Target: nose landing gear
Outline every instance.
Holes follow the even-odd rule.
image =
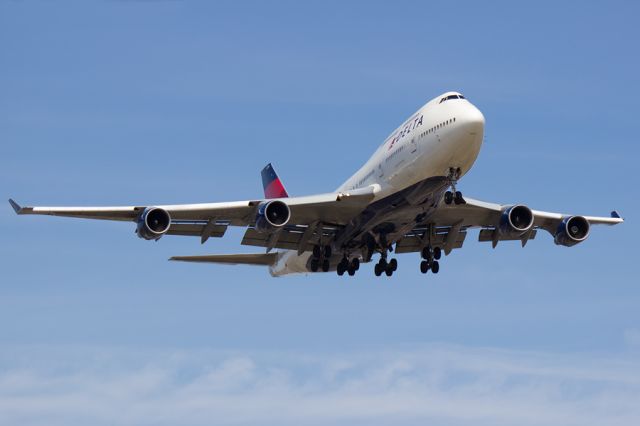
[[[456,190],[456,186],[457,182],[460,177],[461,173],[461,168],[449,168],[449,173],[447,177],[451,187],[451,191],[445,192],[444,197],[444,202],[448,205],[452,203],[452,202],[457,205],[460,204],[466,204],[461,192]]]

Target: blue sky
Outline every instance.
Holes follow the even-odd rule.
[[[201,246],[197,239],[168,237],[154,243],[136,239],[133,225],[40,217],[16,217],[8,204],[0,212],[0,325],[0,424],[176,424],[209,424],[212,417],[225,424],[345,424],[529,424],[544,411],[546,424],[628,424],[640,421],[640,290],[636,279],[638,112],[640,63],[637,52],[639,6],[632,2],[503,3],[459,2],[320,2],[47,2],[1,2],[0,8],[0,193],[29,205],[117,205],[220,201],[260,197],[260,169],[272,161],[291,195],[330,191],[344,181],[400,122],[430,98],[450,89],[462,92],[486,114],[486,140],[475,166],[459,185],[466,194],[486,201],[524,203],[538,209],[599,216],[617,208],[627,220],[622,226],[594,228],[588,241],[570,249],[555,246],[550,236],[542,233],[523,250],[517,244],[503,243],[493,250],[470,234],[463,248],[444,259],[438,277],[420,275],[417,256],[399,256],[399,272],[391,279],[376,279],[367,265],[352,280],[324,274],[271,279],[265,269],[167,263],[171,255],[252,251],[239,245],[241,229]]]

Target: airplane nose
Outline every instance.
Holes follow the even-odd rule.
[[[482,135],[484,129],[485,121],[484,116],[480,110],[473,105],[469,104],[465,110],[462,119],[462,123],[465,129],[469,134],[474,135]]]

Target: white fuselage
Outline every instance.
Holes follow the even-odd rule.
[[[484,116],[476,107],[456,92],[448,92],[431,100],[422,107],[392,133],[361,168],[338,188],[336,192],[344,192],[370,186],[376,186],[375,196],[371,203],[380,200],[417,183],[432,177],[447,176],[450,168],[460,168],[460,177],[467,173],[475,162],[482,144],[484,131]],[[310,253],[306,252],[300,255],[295,251],[280,251],[278,255],[278,260],[269,270],[273,276],[308,272],[307,265]]]

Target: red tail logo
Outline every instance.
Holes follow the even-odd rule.
[[[265,197],[266,199],[279,198],[284,198],[289,196],[283,185],[280,179],[273,168],[271,162],[265,166],[261,172],[262,179]]]

